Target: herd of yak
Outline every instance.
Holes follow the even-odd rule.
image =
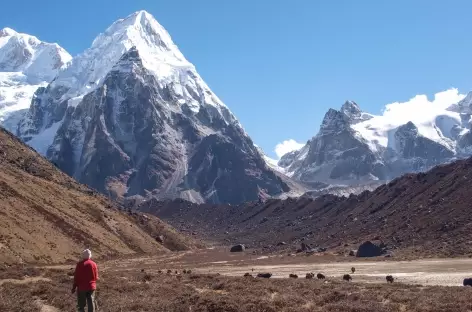
[[[258,273],[256,276],[259,278],[268,278],[272,277],[272,273]],[[352,280],[352,276],[349,274],[344,274],[343,276],[343,280],[348,282]],[[393,283],[395,278],[391,275],[387,275],[385,280],[389,283]],[[327,277],[323,274],[319,272],[316,276],[317,279],[323,280]],[[306,279],[312,279],[315,277],[314,273],[307,273],[306,275]],[[294,274],[289,274],[289,278],[298,278],[298,275]],[[246,273],[245,272],[244,277],[254,277],[250,273]],[[352,274],[356,273],[355,272],[355,268],[353,266],[351,269]],[[471,280],[471,287],[472,285],[472,278]],[[464,280],[464,284],[465,286],[465,282]]]
[[[258,273],[255,277],[262,278],[271,278],[273,273]],[[472,278],[465,278],[463,281],[463,286],[472,286]],[[344,274],[342,278],[343,280],[348,282],[352,280],[352,276],[349,274]],[[385,280],[389,283],[393,283],[395,278],[391,275],[387,275]],[[316,278],[320,280],[326,279],[325,275],[321,273],[316,274]],[[307,273],[305,279],[314,279],[315,275],[314,273]],[[192,270],[183,270],[182,274],[191,274]],[[294,274],[289,274],[289,278],[298,278],[298,275]],[[253,277],[253,275],[249,273],[245,273],[243,277]],[[352,274],[354,274],[356,270],[353,266],[351,269]],[[167,270],[167,274],[172,274],[172,270]],[[175,274],[180,276],[179,272],[175,270]],[[157,273],[161,274],[163,273],[160,269]],[[140,272],[144,272],[143,268]],[[251,270],[254,271],[254,269]]]
[[[465,278],[463,281],[463,286],[471,286],[472,288],[472,278]],[[272,275],[272,273],[260,273],[256,275],[259,278],[270,278]],[[349,274],[344,274],[342,278],[343,278],[344,281],[348,281],[348,282],[352,280],[352,276]],[[391,275],[387,275],[385,280],[389,283],[393,283],[395,278]],[[324,274],[320,273],[316,274],[317,279],[323,280],[326,278]],[[315,277],[314,273],[307,273],[306,275],[306,279],[312,279]],[[294,274],[289,274],[289,278],[298,278],[298,275]],[[244,277],[252,277],[251,273],[246,273],[245,272]],[[356,273],[355,272],[355,268],[353,266],[351,269],[352,274]]]

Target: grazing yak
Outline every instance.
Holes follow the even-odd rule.
[[[298,278],[298,275],[294,274],[289,274],[289,278]]]
[[[351,270],[352,273],[355,273],[356,270],[355,267],[352,267]]]
[[[465,278],[463,281],[463,286],[472,286],[472,278]]]
[[[306,279],[313,279],[314,277],[314,273],[307,273],[306,275]]]
[[[260,273],[256,275],[258,276],[256,277],[261,278],[269,278],[273,275],[270,273]]]
[[[344,282],[345,281],[349,281],[348,282],[352,280],[352,278],[349,274],[345,274],[343,277]]]
[[[254,277],[249,273],[245,273],[244,276],[245,277]]]
[[[321,273],[318,273],[317,275],[317,279],[325,279],[325,275]]]
[[[387,275],[386,277],[386,281],[390,283],[393,283],[394,281],[394,277],[391,275]]]

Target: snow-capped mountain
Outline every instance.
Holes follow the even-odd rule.
[[[331,184],[359,185],[376,181],[387,181],[408,172],[424,171],[436,165],[472,155],[471,115],[472,93],[468,94],[463,100],[455,104],[432,106],[418,114],[400,114],[393,116],[386,114],[378,116],[363,112],[355,102],[349,100],[338,110],[331,109],[326,113],[318,133],[301,149],[284,155],[278,162],[278,166],[284,168],[286,174],[297,180],[310,183],[319,182]]]
[[[17,32],[9,28],[0,29],[0,123],[9,130],[14,131],[22,114],[29,108],[33,94],[39,87],[47,85],[72,57],[62,48],[56,44],[43,42],[33,36]]]
[[[114,23],[95,39],[91,47],[73,59],[67,67],[61,70],[48,86],[37,90],[33,98],[29,111],[19,124],[18,134],[22,139],[76,179],[112,196],[127,197],[135,196],[164,198],[181,197],[197,202],[234,203],[257,199],[261,196],[276,195],[290,190],[287,184],[266,165],[262,156],[232,113],[210,89],[198,74],[194,67],[182,54],[173,42],[165,29],[147,12],[140,11]]]

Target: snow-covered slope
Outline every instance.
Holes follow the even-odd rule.
[[[54,78],[57,73],[67,62],[71,60],[71,56],[62,48],[56,44],[43,42],[33,36],[25,34],[19,33],[9,28],[5,28],[0,31],[0,123],[6,128],[10,130],[15,130],[22,113],[30,106],[32,97],[35,91],[41,86],[45,86]]]
[[[363,112],[355,102],[348,101],[338,110],[331,109],[326,113],[318,134],[314,137],[300,150],[284,155],[277,165],[283,167],[289,176],[305,182],[321,182],[331,184],[359,185],[371,181],[386,181],[408,172],[424,171],[436,165],[472,155],[471,114],[472,93],[465,97],[457,94],[457,90],[450,90],[436,96],[434,105],[424,97],[414,98],[410,113],[407,109],[396,109],[401,103],[391,104],[381,117]]]
[[[47,87],[38,89],[33,98],[31,107],[19,126],[18,134],[24,141],[56,163],[60,168],[78,180],[106,193],[119,197],[139,196],[164,198],[181,197],[198,202],[223,202],[236,203],[279,194],[290,190],[289,186],[266,165],[261,155],[235,117],[210,89],[172,41],[165,29],[147,12],[141,11],[117,21],[95,39],[91,47],[73,59],[67,67],[61,70]]]

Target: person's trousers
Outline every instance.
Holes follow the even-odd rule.
[[[87,306],[87,311],[90,312],[94,312],[98,311],[95,299],[95,291],[93,290],[91,291],[78,291],[77,296],[77,308],[79,312],[85,312],[85,306]]]

